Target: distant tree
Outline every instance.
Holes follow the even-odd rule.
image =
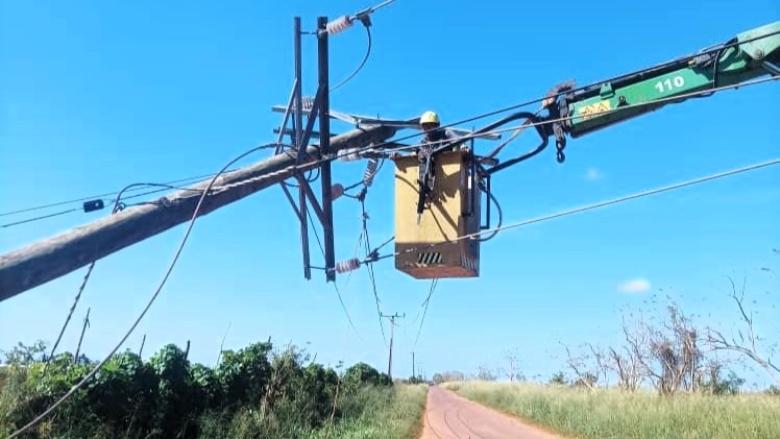
[[[550,384],[557,385],[566,385],[567,381],[563,372],[559,371],[552,375],[552,376],[549,381]]]
[[[715,395],[735,395],[739,393],[741,386],[745,383],[745,379],[741,378],[733,371],[729,371],[728,375],[724,378],[720,376],[721,369],[720,367],[711,369],[711,375],[708,381],[702,382],[702,390]]]
[[[523,381],[525,378],[518,368],[519,358],[519,352],[515,349],[506,352],[505,358],[507,366],[505,370],[506,375],[510,382],[519,381]]]
[[[497,378],[496,374],[489,368],[485,366],[480,366],[477,373],[476,378],[482,381],[495,381]]]
[[[561,343],[566,352],[567,358],[567,366],[574,372],[573,385],[585,387],[590,389],[595,385],[598,380],[597,369],[593,369],[588,363],[589,357],[586,355],[574,356],[567,345]]]
[[[41,340],[38,340],[30,345],[26,345],[20,342],[9,351],[3,351],[3,362],[7,364],[26,366],[39,361],[43,361],[47,346],[45,342]]]
[[[346,370],[342,380],[346,387],[350,385],[354,387],[360,386],[368,384],[373,385],[392,385],[392,381],[388,375],[383,373],[379,373],[375,368],[365,363],[357,363]]]
[[[730,298],[734,301],[737,308],[742,326],[735,335],[727,339],[720,331],[708,327],[707,341],[714,350],[734,352],[748,359],[762,368],[776,383],[780,386],[780,366],[773,361],[772,356],[777,346],[766,346],[766,341],[756,333],[754,325],[754,313],[746,308],[745,303],[746,281],[744,281],[739,291],[733,279],[729,277],[731,289]]]

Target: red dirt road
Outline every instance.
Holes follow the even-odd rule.
[[[505,438],[518,439],[560,439],[560,437],[523,423],[514,418],[465,399],[449,391],[433,385],[429,390],[424,418],[424,427],[421,439],[501,439]]]

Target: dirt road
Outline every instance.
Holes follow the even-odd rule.
[[[517,439],[560,439],[559,437],[522,423],[516,419],[465,399],[437,386],[429,388],[422,439],[502,439],[506,438]]]

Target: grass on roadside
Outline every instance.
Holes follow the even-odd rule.
[[[683,394],[667,398],[648,391],[628,393],[613,389],[588,390],[550,385],[469,382],[465,383],[451,383],[445,386],[467,398],[525,419],[568,436],[586,438],[624,438],[628,439],[661,438],[726,438],[730,439],[749,438],[780,438],[780,397],[756,394],[745,394],[733,396],[716,396],[696,394]]]
[[[351,408],[345,407],[345,410],[353,410],[362,412],[357,417],[345,416],[344,420],[334,425],[329,425],[311,434],[311,439],[328,438],[366,438],[418,438],[421,428],[421,420],[424,410],[427,392],[427,385],[410,385],[396,384],[393,388],[383,389],[373,389],[350,403],[355,406]]]

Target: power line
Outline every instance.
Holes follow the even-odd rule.
[[[612,78],[595,82],[569,90],[550,94],[540,97],[479,114],[442,126],[442,129],[457,126],[525,107],[533,104],[542,102],[547,99],[554,99],[566,94],[579,92],[606,82],[611,82],[622,76],[617,76]],[[764,39],[779,34],[779,31],[766,34],[736,42],[716,45],[710,48],[641,70],[648,71],[686,60],[690,60],[707,54],[717,52],[754,41]],[[0,213],[0,217],[78,202],[117,195],[117,191],[52,203],[6,212]],[[357,149],[357,152],[387,146],[402,141],[421,136],[425,133],[420,132],[389,141]],[[702,95],[721,90],[743,86],[754,85],[749,82],[732,86],[709,89],[691,95]],[[191,177],[165,182],[165,184],[176,184],[191,180],[197,180],[212,177],[213,173],[199,176]],[[368,9],[372,12],[393,2],[395,0],[390,0]],[[641,104],[636,104],[632,106],[619,107],[616,111],[623,109],[636,108]],[[531,125],[524,126],[493,132],[497,133],[531,126]],[[645,105],[661,102],[661,100],[645,103]],[[331,161],[339,158],[334,156],[327,159]],[[607,114],[607,111],[599,114]],[[678,97],[669,100],[679,99]],[[556,121],[552,120],[544,123]],[[775,77],[770,79],[779,79]],[[559,120],[567,120],[563,118]]]
[[[372,37],[370,29],[370,26],[364,23],[367,39],[367,48],[364,56],[362,60],[355,70],[342,80],[336,85],[329,89],[331,93],[348,83],[351,80],[363,69],[367,62],[370,56],[372,48]]]
[[[464,135],[453,140],[440,147],[442,149],[450,147],[454,143],[459,143],[489,134],[499,134],[507,132],[559,122],[571,121],[591,117],[599,117],[623,111],[661,104],[666,102],[670,102],[707,95],[733,89],[745,88],[769,82],[780,80],[780,76],[761,78],[737,84],[716,87],[665,98],[661,98],[645,102],[619,107],[601,112],[596,115],[574,115],[552,119],[548,119],[538,122],[525,122],[519,125],[507,127],[476,133]],[[417,143],[419,144],[406,145],[386,150],[384,151],[395,152],[415,149],[427,143]],[[359,152],[363,150],[379,148],[384,144],[370,145],[352,152]],[[385,145],[393,144],[405,139],[405,137],[391,142],[386,142]]]
[[[595,82],[569,90],[551,94],[475,115],[449,124],[443,125],[442,129],[453,127],[521,108],[550,99],[554,99],[569,93],[575,93],[604,83],[613,81],[620,76],[609,79]],[[736,42],[721,45],[686,56],[642,70],[648,71],[678,62],[694,58],[776,35],[780,32],[774,32]],[[52,203],[6,212],[0,213],[0,217],[68,204],[116,195],[117,191]],[[687,95],[688,97],[699,96],[719,91],[754,85],[763,82],[779,79],[779,77],[772,77],[761,80],[751,81],[733,85],[707,89],[699,92],[695,92]],[[356,149],[356,152],[379,148],[421,136],[425,133],[418,132],[389,141]],[[672,98],[662,99],[621,107],[598,114],[603,115],[632,108],[636,108],[642,105],[650,105],[668,100],[679,100],[686,94]],[[558,121],[572,120],[582,116],[573,116],[571,117],[545,121],[538,124],[525,124],[511,128],[482,133],[483,134],[500,133]],[[166,184],[174,184],[192,180],[197,180],[210,177],[214,174],[192,177],[166,182]],[[329,161],[335,160],[339,157],[335,155],[326,159]],[[381,7],[392,2],[385,1],[377,7]],[[401,149],[412,148],[420,145],[412,145]],[[458,139],[466,140],[471,137],[465,136]]]
[[[362,340],[362,337],[357,329],[345,304],[343,300],[343,297],[339,287],[338,286],[336,281],[333,281],[332,283],[342,309],[347,319],[350,326],[358,337]],[[312,226],[312,230],[314,231],[315,237],[324,259],[325,255],[325,252],[316,227]],[[307,212],[310,217],[312,216],[312,211],[311,213],[308,203],[306,207]]]
[[[0,217],[12,215],[54,207],[98,199],[103,199],[117,195],[121,191],[113,191],[115,192],[110,192],[50,203],[6,212],[0,213]],[[158,183],[162,185],[168,185],[173,188],[177,188],[176,185],[193,181],[197,181],[215,176],[211,173],[202,175],[183,178],[166,182]],[[158,192],[164,191],[165,189],[155,190],[155,191],[142,194],[125,197],[125,199],[132,198]],[[137,191],[143,189],[139,187],[130,191]],[[224,173],[232,172],[235,170],[229,170]]]
[[[375,301],[377,315],[383,339],[387,346],[387,340],[384,329],[380,304],[380,300],[377,287],[375,274],[372,263],[367,263],[367,268]],[[368,216],[365,209],[365,196],[367,192],[367,187],[365,187],[359,198],[361,209],[362,233],[364,240],[366,254],[365,258],[369,258],[372,252],[367,224]]]
[[[556,99],[561,96],[585,90],[607,82],[612,82],[622,76],[619,76],[595,82],[569,90],[552,93],[544,96],[483,113],[439,127],[444,129],[461,125],[521,108],[550,99]],[[779,34],[779,31],[744,40],[739,42],[725,44],[690,55],[678,58],[674,60],[641,70],[640,72],[646,72],[686,60],[690,60],[706,54],[716,52],[732,47],[738,46],[753,41],[767,38]],[[753,85],[770,80],[780,79],[780,77],[771,77],[767,79],[752,81],[747,81],[740,84],[711,88],[689,94],[688,97],[707,95],[719,91]],[[366,150],[379,148],[424,135],[423,131],[389,141],[356,149],[352,153],[358,153]],[[668,100],[682,99],[684,95],[680,95],[674,98],[654,100],[649,102],[619,107],[612,111],[621,111],[646,105],[650,105]],[[508,129],[479,133],[481,135],[497,133],[529,127],[535,125],[528,124]],[[544,121],[539,124],[545,124],[560,121],[575,119],[578,117],[572,117]],[[464,136],[456,139],[462,141],[476,136]],[[606,111],[597,115],[601,115],[611,113]],[[331,161],[338,157],[330,157]]]
[[[213,176],[206,188],[201,193],[199,199],[184,235],[161,281],[143,309],[123,336],[104,359],[66,393],[43,412],[21,428],[10,435],[9,439],[19,436],[39,423],[88,382],[110,359],[119,349],[129,337],[149,310],[159,295],[171,274],[188,240],[204,201],[219,176],[226,172],[228,168],[241,159],[257,151],[277,146],[276,142],[255,147],[241,154],[232,160]]]
[[[5,228],[19,225],[59,216],[78,211],[79,209],[73,208],[46,215],[39,216],[18,221],[7,223],[0,225],[0,228]]]
[[[427,297],[424,301],[422,305],[424,309],[422,317],[415,340],[414,345],[415,349],[416,348],[423,326],[430,302],[432,296],[435,290],[438,285],[439,280],[440,279],[436,278],[432,280]]]
[[[770,160],[688,180],[682,182],[659,187],[620,197],[565,210],[542,216],[532,218],[498,227],[487,229],[464,235],[448,241],[415,247],[379,257],[378,259],[382,259],[442,245],[447,245],[467,239],[476,239],[483,235],[543,222],[563,217],[577,214],[629,201],[700,184],[731,176],[774,166],[780,164],[780,158]]]

